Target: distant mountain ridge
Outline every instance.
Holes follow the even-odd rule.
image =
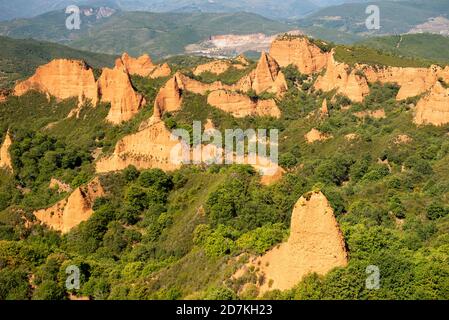
[[[117,11],[109,17],[99,19],[94,16],[82,17],[81,30],[68,30],[65,25],[66,15],[63,11],[54,11],[34,18],[0,22],[0,35],[8,36],[14,38],[31,38],[63,44],[79,49],[110,54],[120,54],[125,51],[133,55],[138,55],[149,52],[156,58],[160,58],[183,53],[186,46],[190,44],[206,40],[213,35],[262,33],[271,35],[288,31],[293,27],[286,24],[268,19],[252,13],[166,13],[134,12]]]
[[[378,30],[367,30],[365,22],[369,15],[366,12],[367,3],[348,3],[337,6],[328,7],[320,10],[303,19],[298,20],[299,27],[308,28],[321,28],[363,36],[372,35],[382,35],[401,34],[411,32],[419,32],[420,26],[429,22],[433,18],[440,17],[449,25],[449,1],[445,0],[410,0],[406,1],[373,1],[368,3],[379,6],[380,12],[380,24],[381,28]],[[432,26],[426,26],[426,31],[431,32],[440,33],[436,25],[432,32]]]
[[[288,0],[281,1],[271,0],[31,0],[16,0],[13,2],[9,0],[0,0],[0,20],[11,20],[17,18],[29,18],[55,10],[59,10],[71,5],[105,6],[126,11],[172,12],[218,12],[222,13],[227,12],[249,12],[259,14],[265,17],[275,19],[285,19],[298,18],[318,10],[322,7],[349,2],[366,2],[366,0]]]

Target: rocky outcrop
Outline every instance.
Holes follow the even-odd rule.
[[[50,189],[55,189],[59,192],[57,193],[67,192],[71,192],[72,190],[69,184],[67,184],[57,179],[53,178],[52,177],[49,186]]]
[[[207,100],[208,104],[231,114],[235,117],[240,118],[248,116],[269,116],[279,118],[281,113],[274,100],[273,99],[265,100],[257,100],[255,101],[246,95],[240,94],[239,93],[222,90],[218,90],[210,93]]]
[[[247,76],[241,79],[237,84],[236,90],[239,90],[245,92],[252,90],[259,94],[265,92],[273,93],[281,98],[288,88],[285,77],[276,61],[269,55],[263,52],[255,70],[253,71]]]
[[[449,88],[445,88],[437,81],[428,94],[422,98],[421,98],[416,107],[416,111],[414,119],[414,122],[419,125],[432,124],[438,126],[444,125],[449,123]]]
[[[351,133],[346,135],[345,136],[345,140],[351,142],[356,140],[360,138],[361,137],[357,134],[355,133]]]
[[[288,241],[274,248],[262,256],[252,260],[245,268],[254,267],[259,277],[263,277],[264,281],[260,286],[260,295],[269,290],[287,290],[293,288],[305,276],[310,273],[316,273],[323,275],[338,267],[345,267],[349,261],[343,236],[328,200],[321,192],[315,192],[305,197],[301,197],[294,207],[291,219],[291,229]]]
[[[163,77],[168,77],[171,73],[171,69],[167,63],[159,65],[155,65],[152,60],[150,56],[146,54],[141,56],[137,58],[130,57],[127,53],[124,53],[121,58],[116,60],[116,67],[120,69],[120,68],[124,67],[130,75],[138,75],[144,77],[148,77],[153,79]]]
[[[204,83],[193,79],[179,72],[174,75],[177,80],[178,85],[182,90],[190,92],[197,94],[204,95],[210,92],[217,90],[232,90],[234,86],[225,85],[220,81],[216,81],[212,83]]]
[[[398,100],[402,100],[420,95],[430,90],[436,83],[438,79],[442,79],[447,82],[449,82],[449,66],[444,69],[438,66],[432,66],[429,68],[411,68],[389,67],[380,67],[360,66],[370,83],[378,82],[383,83],[395,83],[399,85],[400,89],[396,98]]]
[[[82,61],[60,59],[54,60],[47,64],[38,68],[35,74],[29,79],[17,84],[14,90],[14,94],[19,96],[30,90],[37,90],[60,99],[65,99],[73,97],[78,97],[79,103],[78,107],[71,112],[69,116],[77,115],[83,102],[87,99],[95,106],[100,98],[100,96],[102,101],[111,103],[111,108],[106,120],[114,124],[119,124],[132,118],[145,103],[143,97],[134,91],[127,69],[128,68],[137,72],[141,65],[145,66],[142,57],[136,60],[126,55],[116,61],[116,66],[114,69],[104,68],[100,78],[97,83],[94,77],[93,70]]]
[[[400,134],[402,135],[398,135],[394,140],[394,143],[397,144],[407,144],[412,142],[414,140],[409,136],[404,134]]]
[[[9,130],[6,134],[5,138],[0,148],[0,168],[2,168],[8,171],[12,172],[13,170],[12,161],[11,156],[9,150],[12,144],[12,139]]]
[[[149,123],[143,126],[140,131],[134,134],[126,136],[117,143],[113,154],[109,157],[100,159],[96,164],[96,172],[103,173],[123,170],[130,165],[132,165],[139,169],[158,168],[167,171],[175,170],[179,168],[181,164],[173,162],[170,157],[172,149],[179,143],[175,140],[171,140],[171,133],[166,127],[164,123],[160,118],[153,116]]]
[[[246,56],[242,54],[238,56],[233,60],[235,61],[234,65],[239,64],[245,67],[250,65],[251,63],[246,57]]]
[[[214,61],[204,64],[198,66],[194,69],[193,73],[197,76],[203,74],[201,73],[209,72],[214,74],[219,75],[227,71],[232,65],[231,61],[225,60],[214,60]]]
[[[367,81],[363,76],[359,75],[356,69],[352,69],[347,65],[343,63],[337,63],[332,55],[329,57],[325,74],[318,77],[314,85],[315,89],[327,92],[334,90],[341,94],[346,96],[351,100],[355,102],[362,102],[369,93],[369,89]]]
[[[154,65],[150,56],[146,54],[138,58],[134,58],[130,56],[125,52],[120,59],[119,57],[116,61],[116,67],[120,69],[124,67],[130,75],[138,75],[143,77],[147,77],[154,70],[156,66]]]
[[[272,44],[270,50],[270,55],[278,62],[281,67],[286,67],[290,65],[296,66],[299,71],[304,74],[311,74],[319,72],[326,67],[330,53],[324,53],[320,48],[313,44],[305,37],[298,37],[287,36],[276,39]]]
[[[46,94],[54,96],[60,99],[65,99],[73,97],[78,97],[80,105],[86,99],[91,101],[94,106],[98,100],[97,86],[93,71],[87,64],[82,61],[62,59],[56,59],[45,65],[39,67],[33,76],[28,79],[17,84],[14,89],[14,95],[20,96],[31,90],[36,90]]]
[[[332,136],[325,134],[314,128],[312,129],[303,137],[306,139],[307,143],[311,144],[318,141],[324,141],[332,138]]]
[[[322,103],[322,105],[320,111],[320,117],[324,118],[325,117],[329,116],[329,112],[328,108],[327,99],[325,98]]]
[[[168,77],[170,76],[172,71],[170,67],[167,63],[165,63],[161,65],[157,65],[150,74],[149,77],[153,79],[160,78]]]
[[[9,93],[5,90],[0,89],[0,103],[5,102],[7,100],[8,96]]]
[[[102,197],[105,193],[98,178],[96,178],[89,183],[74,190],[68,198],[60,201],[50,208],[39,210],[34,212],[35,217],[42,223],[48,226],[52,229],[65,233],[69,232],[73,228],[79,225],[80,223],[89,219],[93,213],[92,207],[94,202],[98,197]]]
[[[154,111],[156,116],[160,116],[167,112],[172,112],[180,110],[182,105],[182,92],[181,87],[183,87],[182,83],[180,84],[180,77],[175,76],[168,80],[164,87],[160,89],[156,97],[154,105]]]
[[[111,108],[106,119],[113,124],[119,124],[132,118],[146,103],[144,97],[135,92],[128,74],[126,70],[123,66],[118,65],[114,69],[104,68],[98,82],[98,90],[101,96],[102,101],[111,103]]]

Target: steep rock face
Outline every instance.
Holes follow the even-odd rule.
[[[331,55],[328,61],[326,71],[324,75],[318,77],[315,83],[315,89],[327,92],[337,89],[337,92],[346,96],[353,101],[358,102],[362,102],[365,96],[369,94],[369,89],[368,84],[365,78],[357,74],[355,69],[351,71],[348,65],[341,63],[337,63]]]
[[[39,67],[33,76],[28,79],[17,84],[14,89],[14,95],[20,96],[31,90],[36,90],[56,97],[60,99],[65,99],[77,96],[81,104],[85,99],[89,99],[95,106],[98,100],[97,86],[94,78],[93,70],[82,61],[62,59],[56,59],[45,65]]]
[[[12,140],[10,132],[8,131],[0,149],[0,168],[2,168],[11,172],[13,171],[12,160],[10,155],[9,150],[12,144]]]
[[[260,289],[260,293],[275,289],[284,290],[290,289],[294,286],[306,275],[313,272],[323,275],[337,267],[344,267],[349,262],[344,239],[334,215],[333,210],[325,196],[320,192],[311,194],[309,198],[301,197],[294,207],[291,220],[291,228],[289,240],[274,248],[261,257],[255,259],[249,264],[259,269],[258,273],[266,278]]]
[[[178,141],[172,141],[170,132],[165,126],[164,122],[154,116],[149,123],[143,127],[143,129],[134,134],[126,136],[117,143],[113,155],[107,158],[100,159],[95,166],[98,173],[103,173],[122,170],[126,168],[130,165],[134,165],[138,169],[158,168],[167,171],[175,170],[179,168],[180,164],[172,162],[170,157],[172,149],[178,144]]]
[[[428,124],[432,124],[438,126],[444,125],[449,123],[449,89],[443,88],[443,86],[437,81],[428,94],[419,100],[416,109],[416,113],[414,118],[414,122],[419,125]]]
[[[156,66],[150,74],[149,77],[153,79],[159,78],[166,77],[170,76],[172,71],[170,67],[167,63],[164,63],[164,64]]]
[[[132,118],[140,109],[145,103],[144,98],[139,94],[135,92],[126,69],[122,66],[116,66],[114,69],[104,68],[102,73],[98,81],[98,89],[102,99],[102,101],[111,103],[111,108],[106,119],[113,124],[119,124]]]
[[[280,117],[281,113],[274,100],[273,99],[252,101],[248,96],[233,92],[222,90],[218,90],[210,93],[208,97],[208,104],[231,114],[235,117],[240,118],[248,116],[270,116],[278,118]]]
[[[395,83],[399,85],[400,89],[396,98],[397,100],[401,100],[420,95],[430,90],[440,78],[449,83],[449,66],[443,69],[438,66],[432,66],[429,68],[411,68],[389,67],[378,68],[366,66],[361,67],[367,78],[370,83],[378,81],[382,83]]]
[[[328,106],[327,101],[327,99],[325,98],[322,103],[322,105],[320,111],[320,116],[323,117],[327,117],[329,114]]]
[[[300,72],[304,74],[309,74],[316,73],[322,70],[326,65],[330,54],[322,52],[320,48],[313,44],[305,37],[285,37],[276,39],[272,44],[270,50],[270,55],[278,62],[281,67],[286,67],[292,64],[297,67]]]
[[[239,81],[234,89],[246,92],[253,90],[258,94],[265,92],[273,93],[281,98],[288,88],[284,74],[280,70],[278,63],[269,55],[263,52],[255,70],[251,72],[248,76],[244,77]]]
[[[95,199],[104,195],[104,191],[98,178],[96,178],[88,184],[75,189],[69,197],[60,201],[50,208],[35,211],[34,214],[39,221],[53,229],[65,233],[69,232],[71,229],[79,225],[80,223],[89,219],[93,213],[92,207]]]
[[[146,54],[138,58],[134,58],[130,56],[125,52],[120,59],[119,57],[116,61],[116,67],[119,68],[125,67],[128,73],[132,75],[139,75],[143,77],[147,77],[156,67],[153,63],[150,56]]]
[[[209,72],[214,74],[219,75],[227,71],[231,66],[232,65],[230,61],[224,60],[217,60],[201,65],[200,65],[193,70],[194,75],[200,75],[205,72]]]
[[[212,83],[204,83],[193,79],[179,72],[174,75],[181,89],[190,92],[197,94],[204,95],[209,92],[217,90],[228,89],[232,89],[232,86],[225,85],[220,81],[216,81]]]
[[[177,111],[181,109],[182,101],[182,91],[179,82],[179,77],[175,76],[168,80],[164,87],[160,89],[156,97],[154,105],[154,111],[157,116],[161,116],[163,113]]]
[[[120,69],[121,67],[125,68],[130,75],[138,75],[144,77],[149,77],[153,79],[163,77],[168,77],[171,73],[171,69],[167,63],[160,65],[155,65],[149,55],[145,54],[137,58],[133,58],[126,53],[124,53],[121,58],[116,59],[116,67]]]

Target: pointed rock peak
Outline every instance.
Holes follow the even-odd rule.
[[[171,112],[176,111],[181,109],[182,101],[182,93],[181,88],[183,88],[182,83],[182,76],[178,71],[175,75],[166,82],[165,86],[160,89],[156,97],[154,104],[154,116],[159,118],[166,112]]]
[[[256,69],[256,73],[261,72],[265,72],[265,70],[269,70],[272,80],[274,80],[278,73],[280,69],[278,64],[270,55],[265,52],[262,52],[261,57],[259,61]]]
[[[325,98],[322,103],[321,110],[320,109],[321,116],[328,116],[329,114],[328,108],[327,99]]]
[[[154,65],[150,56],[146,54],[143,55],[138,58],[134,58],[130,56],[125,51],[121,58],[116,59],[116,67],[120,68],[124,66],[130,75],[139,75],[145,77],[149,75],[155,68],[156,66]]]
[[[288,241],[274,248],[261,257],[253,259],[245,268],[256,267],[258,276],[262,276],[265,280],[260,286],[260,295],[269,290],[287,290],[293,288],[306,275],[313,272],[323,275],[337,267],[345,267],[348,262],[348,256],[344,239],[332,208],[324,194],[320,192],[312,192],[300,198],[292,211],[290,235]]]
[[[205,122],[204,129],[205,131],[209,131],[215,129],[215,127],[213,121],[211,119],[207,119],[206,124]]]
[[[35,217],[42,223],[50,227],[51,229],[67,233],[73,228],[79,225],[80,223],[89,219],[93,213],[93,209],[92,208],[95,200],[100,197],[104,196],[105,192],[98,177],[97,177],[87,184],[77,188],[71,193],[69,197],[60,201],[51,207],[46,209],[38,210],[34,212]]]
[[[332,136],[325,134],[314,128],[310,131],[304,136],[307,142],[307,143],[311,144],[318,141],[324,141],[332,138]]]
[[[250,62],[246,57],[244,54],[241,54],[235,58],[235,61],[245,66],[247,66],[251,63]]]
[[[7,170],[11,172],[13,171],[12,161],[9,150],[13,142],[12,139],[11,135],[9,130],[8,130],[5,137],[0,149],[0,168],[2,168]]]
[[[119,124],[132,118],[141,108],[146,102],[142,95],[138,94],[133,87],[128,73],[124,66],[116,65],[115,69],[104,68],[102,73],[98,81],[98,90],[101,96],[102,101],[111,103],[111,107],[106,120],[114,124]]]

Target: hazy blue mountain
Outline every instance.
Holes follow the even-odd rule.
[[[336,5],[347,2],[364,2],[367,0],[285,0],[281,1],[275,0],[13,0],[0,0],[0,20],[10,20],[16,18],[24,18],[31,17],[55,10],[61,9],[73,4],[83,4],[93,6],[106,6],[127,11],[178,12],[233,12],[242,11],[254,13],[270,18],[282,19],[291,18],[297,18],[316,11],[322,7],[332,5]]]

